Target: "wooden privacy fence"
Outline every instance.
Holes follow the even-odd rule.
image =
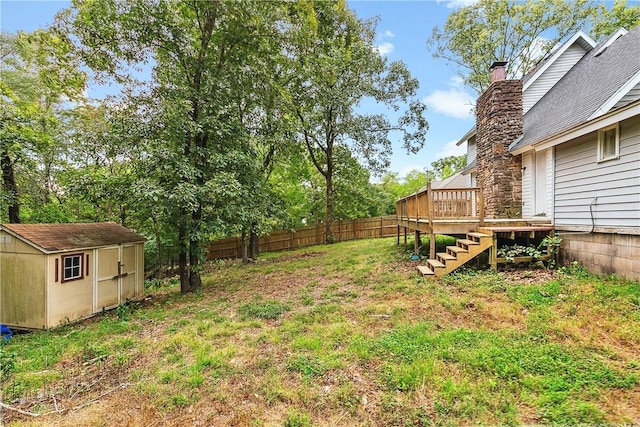
[[[325,224],[322,223],[293,230],[279,230],[271,232],[268,236],[261,236],[259,240],[259,252],[270,252],[288,250],[321,244],[326,240]],[[397,236],[397,222],[394,216],[337,221],[334,222],[333,229],[336,241],[343,241]],[[211,242],[208,248],[207,259],[235,258],[242,256],[241,237],[233,237]]]

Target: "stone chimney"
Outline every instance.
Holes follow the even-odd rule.
[[[505,80],[505,62],[496,62],[491,66],[492,82],[489,87],[478,99],[476,105],[477,180],[478,184],[482,189],[484,195],[485,217],[490,218],[521,218],[522,198],[522,163],[521,156],[512,156],[507,149],[511,143],[523,134],[522,80]]]

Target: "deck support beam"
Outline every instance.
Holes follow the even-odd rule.
[[[497,271],[497,255],[498,245],[497,240],[498,238],[496,233],[491,233],[493,242],[489,252],[490,258],[489,260],[490,266],[493,271]]]
[[[430,240],[430,253],[429,258],[432,259],[436,259],[436,235],[433,233],[431,233],[429,238]]]
[[[421,235],[420,230],[415,230],[414,249],[414,254],[418,255],[419,253]]]

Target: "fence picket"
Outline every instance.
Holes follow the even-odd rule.
[[[279,230],[271,232],[269,236],[261,236],[259,240],[259,253],[281,251],[317,245],[324,243],[324,224],[317,224],[294,230]],[[339,221],[334,221],[334,227],[338,232],[338,240],[351,240],[397,236],[397,224],[395,215],[380,217]],[[241,244],[239,236],[215,241],[210,243],[207,250],[207,259],[241,258]],[[352,231],[348,229],[352,227]]]

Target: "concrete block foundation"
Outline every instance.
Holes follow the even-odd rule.
[[[614,274],[620,277],[632,280],[640,280],[640,235],[624,235],[601,233],[579,234],[559,234],[563,240],[560,247],[559,259],[562,265],[570,265],[576,261],[594,273],[603,275]]]

